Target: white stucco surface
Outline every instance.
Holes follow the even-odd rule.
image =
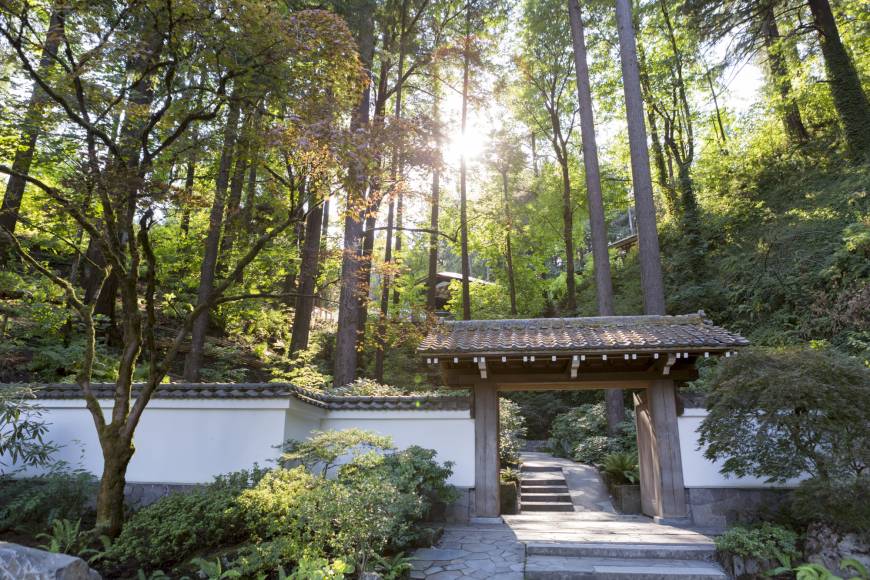
[[[468,411],[330,411],[290,398],[258,399],[199,399],[154,399],[144,413],[134,438],[136,450],[127,473],[127,482],[184,484],[209,482],[216,475],[250,467],[255,463],[267,466],[280,454],[278,447],[288,439],[306,439],[312,431],[356,427],[391,436],[398,449],[416,445],[436,450],[438,462],[453,461],[455,465],[450,484],[472,487],[474,480],[473,422]],[[63,446],[55,458],[99,475],[102,469],[102,457],[93,421],[82,400],[45,400],[38,401],[44,410],[43,417],[50,427],[45,439]],[[111,412],[112,401],[102,400],[107,419]],[[10,462],[0,458],[0,472]]]
[[[699,448],[699,435],[697,431],[707,414],[706,409],[694,408],[686,408],[683,415],[678,418],[678,423],[684,482],[686,488],[745,488],[784,487],[797,485],[798,480],[791,481],[786,484],[767,484],[764,479],[752,477],[727,477],[720,472],[723,462],[711,462],[704,457],[704,450]]]

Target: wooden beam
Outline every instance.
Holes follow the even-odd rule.
[[[481,379],[487,379],[487,372],[486,361],[485,357],[479,357],[477,360],[477,364],[479,371]]]
[[[479,384],[474,389],[475,437],[475,516],[480,517],[498,517],[500,512],[499,489],[498,428],[498,391],[495,384]]]
[[[545,367],[502,371],[493,367],[488,367],[487,379],[483,382],[491,382],[500,386],[527,384],[528,385],[565,384],[580,388],[585,384],[626,384],[634,382],[647,382],[663,378],[660,373],[643,370],[633,371],[628,370],[578,373],[577,378],[571,378],[570,367],[562,372],[548,372]],[[451,369],[447,374],[447,386],[471,388],[482,381],[478,369]],[[687,381],[695,380],[699,374],[695,368],[669,370],[669,379]]]

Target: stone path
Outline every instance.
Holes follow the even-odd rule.
[[[537,452],[523,453],[524,461],[539,468],[558,466],[564,474],[575,512],[534,512],[502,517],[503,523],[479,523],[447,526],[441,539],[435,547],[417,550],[414,554],[411,578],[436,580],[467,578],[518,580],[562,580],[574,578],[605,578],[611,580],[659,580],[675,578],[686,580],[726,580],[727,576],[713,560],[715,549],[711,538],[694,530],[656,524],[646,516],[623,516],[615,513],[601,479],[593,468]]]
[[[413,570],[410,577],[414,579],[447,580],[466,578],[513,580],[522,580],[524,576],[525,548],[508,526],[503,524],[486,525],[480,524],[447,526],[441,539],[435,547],[419,549],[413,555]]]

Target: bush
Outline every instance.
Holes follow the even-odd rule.
[[[281,465],[285,467],[300,464],[304,466],[310,471],[319,470],[324,476],[343,459],[349,456],[357,456],[372,450],[378,450],[385,451],[393,448],[391,437],[381,436],[373,432],[354,428],[344,430],[323,432],[317,431],[312,432],[312,436],[304,441],[288,441],[284,446],[285,451],[280,460]]]
[[[509,399],[499,398],[499,458],[501,465],[518,464],[520,457],[520,453],[526,433],[525,418],[521,415],[519,405]]]
[[[256,468],[251,471],[243,471],[219,477],[215,482],[187,493],[177,493],[167,496],[135,513],[124,526],[121,533],[107,553],[106,558],[110,565],[125,568],[149,567],[158,568],[181,563],[200,551],[240,542],[247,538],[246,520],[243,513],[237,509],[236,498],[245,489],[255,484],[266,473]]]
[[[806,474],[827,479],[851,478],[861,473],[870,462],[870,432],[867,428],[867,419],[870,415],[870,370],[854,359],[830,350],[788,348],[747,350],[737,357],[721,360],[710,382],[712,389],[708,397],[708,414],[699,428],[699,444],[706,447],[705,456],[712,461],[724,460],[722,472],[739,476],[765,477],[770,482],[780,482]]]
[[[44,437],[49,428],[42,418],[43,409],[33,402],[36,396],[33,389],[27,386],[6,385],[0,387],[0,456],[7,456],[11,463],[19,468],[29,467],[43,467],[49,465],[52,455],[59,449],[53,443],[44,441]]]
[[[870,541],[870,504],[867,500],[870,496],[870,478],[862,475],[851,479],[835,480],[828,480],[816,478],[802,482],[792,496],[792,513],[796,520],[805,526],[814,523],[821,523],[841,533],[855,533]]]
[[[428,515],[433,506],[439,504],[448,504],[456,499],[457,493],[453,486],[445,483],[452,473],[453,462],[447,462],[440,466],[435,460],[436,451],[416,446],[412,446],[404,450],[386,455],[384,464],[390,473],[391,478],[401,492],[407,494],[413,494],[422,499],[424,516]]]
[[[619,452],[636,452],[636,430],[633,411],[628,411],[626,421],[621,424],[621,433],[615,437],[607,436],[606,404],[601,403],[581,405],[558,416],[553,421],[549,446],[554,454],[588,464],[599,465],[607,454]]]
[[[638,457],[636,453],[626,452],[610,453],[604,457],[602,465],[602,471],[607,475],[610,484],[615,485],[635,484],[639,482],[639,472]]]
[[[55,519],[80,520],[89,521],[93,514],[91,503],[96,491],[96,479],[90,474],[83,471],[70,471],[61,466],[50,474],[35,478],[12,480],[0,480],[0,531],[12,530],[45,531]]]
[[[749,528],[742,526],[736,526],[729,529],[723,534],[715,539],[716,546],[719,551],[726,552],[739,556],[761,560],[789,561],[797,557],[799,553],[797,549],[797,534],[789,529],[773,524],[765,522],[757,526]]]

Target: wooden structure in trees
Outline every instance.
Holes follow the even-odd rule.
[[[658,315],[517,320],[447,321],[436,326],[422,342],[419,351],[428,365],[438,366],[446,386],[471,389],[473,396],[472,410],[475,421],[475,511],[478,518],[499,516],[498,391],[619,388],[635,390],[634,399],[637,418],[643,512],[658,519],[679,519],[687,516],[677,424],[676,383],[697,379],[696,359],[714,356],[731,356],[735,348],[749,344],[745,338],[714,325],[701,312],[691,315],[674,316]]]

